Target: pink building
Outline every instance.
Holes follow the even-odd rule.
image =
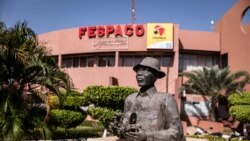
[[[192,31],[184,30],[180,30],[178,24],[166,23],[153,23],[151,24],[119,25],[92,26],[61,30],[47,33],[39,35],[39,39],[48,43],[47,45],[52,54],[58,61],[59,66],[69,73],[76,89],[81,90],[90,85],[116,85],[138,87],[135,78],[135,73],[132,68],[135,65],[145,56],[153,56],[158,58],[161,63],[161,68],[167,75],[162,79],[157,81],[156,85],[159,91],[165,91],[175,94],[178,82],[178,72],[188,69],[193,69],[204,66],[211,67],[219,64],[220,48],[220,44],[219,33],[213,32]],[[156,27],[161,27],[164,31],[161,36],[160,33],[156,33],[159,29]],[[156,43],[150,43],[149,40],[154,42]],[[103,32],[102,36],[98,35]]]
[[[161,70],[165,72],[166,76],[156,82],[157,91],[163,91],[174,94],[178,97],[178,89],[183,82],[183,79],[178,77],[179,72],[187,71],[201,68],[202,67],[212,67],[216,66],[221,68],[229,66],[232,71],[243,70],[250,72],[250,23],[243,27],[242,22],[245,13],[250,11],[250,0],[239,0],[215,25],[215,32],[195,31],[180,29],[180,25],[175,23],[157,23],[116,25],[102,25],[83,27],[78,27],[50,32],[39,35],[39,39],[46,42],[49,50],[51,50],[51,54],[58,61],[58,65],[67,72],[70,76],[76,89],[80,91],[90,85],[114,85],[138,87],[135,78],[135,73],[132,68],[135,65],[145,56],[152,56],[158,58],[161,63]],[[194,98],[199,102],[203,101],[198,98]],[[250,85],[245,89],[250,90]]]

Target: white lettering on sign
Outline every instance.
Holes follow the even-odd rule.
[[[108,38],[94,38],[93,41],[93,48],[94,50],[107,49],[127,49],[128,47],[128,37],[110,37]]]

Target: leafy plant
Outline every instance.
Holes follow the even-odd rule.
[[[51,126],[53,126],[67,128],[75,127],[81,123],[82,123],[86,116],[87,115],[84,115],[80,112],[73,111],[60,109],[54,109],[50,111],[50,117],[48,123]]]
[[[128,95],[133,93],[137,91],[135,88],[126,87],[114,86],[106,86],[108,87],[102,86],[89,86],[83,91],[83,95],[86,99],[86,101],[88,101],[96,106],[100,107],[104,107],[109,108],[116,110],[122,110],[124,106],[124,101]]]
[[[7,140],[21,140],[25,132],[28,132],[37,128],[47,130],[45,122],[47,118],[50,108],[48,102],[48,94],[52,93],[60,95],[60,89],[67,91],[70,87],[69,79],[67,74],[61,71],[54,59],[50,56],[43,43],[39,41],[33,30],[27,26],[27,22],[17,22],[13,27],[7,28],[4,23],[0,22],[0,114],[1,123],[0,126],[0,135]],[[42,118],[34,115],[31,113],[32,108],[38,105],[45,105],[46,113]],[[39,103],[33,98],[36,97],[40,99]]]
[[[202,70],[196,70],[194,71],[181,73],[180,75],[188,78],[188,81],[184,83],[180,90],[182,91],[184,90],[188,93],[192,93],[211,96],[210,100],[211,104],[211,106],[209,110],[210,119],[214,121],[218,120],[218,102],[220,98],[224,99],[228,97],[229,95],[230,94],[236,92],[237,90],[241,91],[248,82],[249,84],[250,77],[248,72],[244,71],[240,71],[233,73],[230,72],[228,68],[223,69],[209,68],[204,67]]]
[[[108,123],[112,121],[113,121],[113,119],[115,115],[116,112],[118,112],[111,109],[105,108],[97,107],[95,108],[90,108],[89,107],[88,112],[94,119],[98,119],[101,123],[102,121],[103,125],[107,127]]]
[[[231,106],[229,110],[230,114],[237,120],[243,123],[247,123],[250,122],[250,93],[248,92],[244,92],[246,93],[240,93],[242,94],[235,93],[231,95],[230,95],[228,99]]]

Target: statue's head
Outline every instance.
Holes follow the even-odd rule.
[[[145,57],[140,63],[133,67],[133,69],[136,73],[136,77],[138,85],[141,87],[153,86],[155,81],[160,78],[164,77],[165,75],[165,73],[160,70],[160,64],[158,60],[158,59],[151,57]]]

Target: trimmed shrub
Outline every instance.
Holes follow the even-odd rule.
[[[246,92],[241,95],[237,93],[231,94],[228,99],[229,103],[232,105],[250,105],[250,92]]]
[[[86,115],[84,115],[80,112],[70,111],[71,110],[56,109],[52,109],[50,112],[50,117],[48,123],[51,126],[53,126],[67,128],[75,127],[83,122],[86,117]]]
[[[68,96],[64,99],[62,107],[66,108],[67,109],[75,109],[80,106],[86,106],[90,103],[89,102],[85,100],[88,100],[83,96]],[[50,105],[52,109],[56,109],[60,107],[60,104],[58,96],[49,96],[49,105]]]
[[[230,114],[238,120],[244,123],[250,122],[250,105],[237,105],[230,107],[230,111],[229,109]]]
[[[63,103],[63,107],[67,109],[78,108],[76,107],[83,106],[87,106],[89,103],[85,97],[83,96],[67,96],[64,102]]]
[[[115,116],[115,113],[118,112],[111,109],[105,108],[97,107],[95,108],[90,108],[88,109],[88,113],[93,117],[91,118],[97,119],[101,122],[102,122],[104,126],[107,126],[109,122],[113,121],[113,120]]]
[[[122,110],[124,106],[124,102],[127,96],[137,91],[135,88],[126,87],[114,86],[89,86],[84,90],[83,95],[86,99],[86,101],[88,101],[98,107],[103,107],[110,108],[116,110]]]
[[[229,96],[228,100],[231,106],[229,110],[230,113],[235,119],[240,121],[241,122],[245,123],[250,122],[250,93],[248,92],[246,92],[241,95],[237,93],[235,93]]]

